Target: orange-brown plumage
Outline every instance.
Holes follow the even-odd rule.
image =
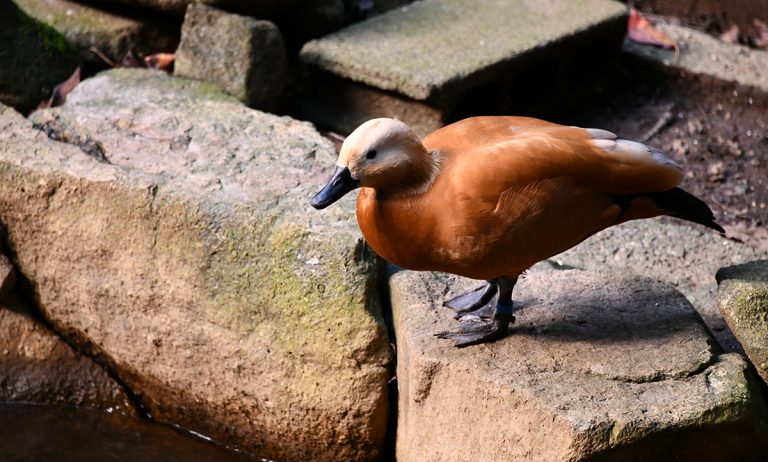
[[[439,335],[456,340],[459,347],[501,338],[513,320],[511,294],[518,275],[537,262],[564,251],[605,228],[633,219],[669,214],[722,231],[706,204],[676,187],[682,179],[682,169],[661,151],[635,142],[620,139],[608,131],[564,126],[526,117],[474,117],[444,127],[419,140],[404,123],[390,119],[374,119],[358,127],[343,143],[333,178],[311,203],[321,209],[358,186],[357,216],[359,227],[371,247],[385,259],[406,269],[441,271],[491,282],[484,292],[473,292],[446,303],[461,315],[485,306],[498,291],[498,300],[493,320],[479,328],[471,326]]]
[[[612,199],[611,194],[654,192],[672,189],[682,177],[676,165],[633,165],[619,162],[588,142],[593,139],[585,129],[566,127],[538,120],[518,117],[477,117],[449,125],[425,137],[422,144],[440,162],[440,168],[430,188],[420,194],[400,194],[363,187],[357,201],[357,219],[362,232],[373,249],[388,261],[409,269],[443,271],[479,279],[490,279],[503,275],[518,275],[535,263],[570,248],[596,232],[620,222],[620,215],[633,216],[634,210],[625,211]],[[663,210],[657,208],[641,212],[641,218],[664,214]]]

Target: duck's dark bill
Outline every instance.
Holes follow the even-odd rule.
[[[358,181],[353,179],[348,168],[337,166],[332,177],[324,188],[313,197],[310,204],[317,209],[322,209],[332,204],[349,192],[359,186]]]

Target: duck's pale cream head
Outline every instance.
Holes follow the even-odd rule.
[[[316,208],[321,209],[326,207],[342,197],[348,192],[358,187],[369,187],[379,190],[396,192],[400,190],[412,189],[432,175],[434,168],[431,158],[418,138],[405,123],[393,119],[379,118],[365,122],[349,135],[342,145],[337,162],[337,167],[330,181],[312,200],[311,204]]]

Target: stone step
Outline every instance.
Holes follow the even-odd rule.
[[[61,107],[33,113],[31,121],[0,105],[0,219],[17,268],[33,288],[39,308],[57,329],[110,362],[111,368],[143,403],[155,419],[190,429],[264,458],[280,460],[373,460],[381,449],[386,429],[389,343],[378,307],[379,262],[363,246],[353,217],[353,197],[319,215],[309,206],[309,198],[324,184],[336,156],[332,144],[313,129],[310,124],[249,109],[211,84],[169,76],[159,71],[117,68],[81,82]]]
[[[576,270],[532,273],[518,283],[513,298],[517,304],[516,319],[509,336],[494,343],[458,349],[449,341],[436,338],[433,333],[457,327],[450,310],[441,306],[443,300],[476,286],[478,282],[435,273],[398,272],[389,280],[397,341],[399,408],[397,443],[397,460],[440,461],[492,461],[525,460],[545,461],[696,460],[763,460],[768,454],[767,412],[755,378],[741,355],[719,353],[699,316],[683,296],[669,285],[642,278]]]
[[[326,113],[325,124],[343,128],[376,116],[396,116],[423,133],[439,126],[445,113],[451,111],[461,97],[476,88],[496,82],[511,82],[516,74],[536,63],[563,60],[566,53],[600,40],[606,40],[619,45],[624,29],[626,5],[612,0],[589,0],[578,2],[563,0],[501,0],[478,2],[455,0],[422,0],[359,23],[322,38],[308,42],[301,51],[300,59],[334,78],[314,77],[315,91],[310,93],[324,97],[317,101],[305,103],[320,106],[313,113]],[[335,114],[341,112],[355,119],[333,121]]]

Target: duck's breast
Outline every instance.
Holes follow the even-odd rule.
[[[430,270],[435,265],[431,256],[431,249],[437,237],[435,233],[438,228],[435,215],[432,209],[424,198],[417,196],[392,197],[386,198],[377,197],[377,192],[370,188],[362,188],[357,200],[357,216],[359,227],[369,245],[383,258],[393,264],[412,270]]]
[[[495,204],[485,204],[485,200],[467,191],[460,191],[451,179],[452,175],[443,173],[429,190],[422,194],[396,197],[386,197],[369,188],[362,188],[357,203],[357,217],[360,228],[369,245],[387,261],[407,269],[418,270],[443,271],[472,277],[468,271],[477,259],[490,248],[490,243],[498,238],[503,231],[492,225],[491,212]]]

